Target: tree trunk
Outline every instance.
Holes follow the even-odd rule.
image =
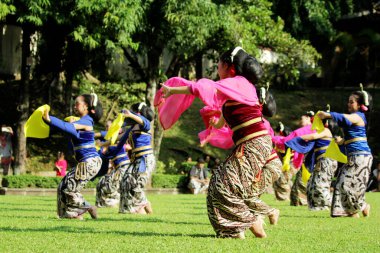
[[[15,161],[14,174],[18,175],[26,172],[26,156],[27,152],[26,147],[26,138],[24,134],[24,127],[29,115],[29,83],[31,62],[30,55],[31,30],[27,27],[23,27],[22,48],[22,67],[21,71],[20,96],[19,110],[20,114],[19,120],[17,126],[17,138],[15,152]]]

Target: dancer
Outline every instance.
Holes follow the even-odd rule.
[[[155,105],[159,107],[160,123],[166,127],[172,125],[179,117],[182,112],[188,108],[195,97],[199,97],[207,106],[216,110],[222,109],[219,119],[214,114],[210,121],[210,126],[218,128],[224,127],[225,123],[234,131],[232,138],[236,146],[224,163],[213,171],[208,191],[207,202],[209,219],[218,237],[244,238],[244,231],[248,228],[258,237],[266,237],[260,212],[266,208],[269,212],[271,208],[258,198],[266,186],[264,166],[268,166],[267,161],[282,163],[275,157],[272,161],[273,151],[271,138],[263,122],[261,109],[254,85],[262,75],[263,71],[257,60],[248,54],[242,48],[238,47],[222,54],[218,64],[218,72],[220,80],[216,82],[208,79],[202,79],[197,82],[192,82],[178,77],[169,79],[155,97]],[[172,103],[178,105],[175,109],[171,108]],[[169,97],[174,94],[182,94],[180,95]]]
[[[312,174],[308,182],[306,191],[309,210],[315,211],[322,210],[327,210],[330,208],[332,200],[330,190],[331,182],[337,168],[338,162],[324,156],[332,138],[332,134],[328,126],[328,120],[322,120],[325,127],[322,132],[303,135],[286,142],[285,144],[292,149],[303,154],[307,154],[305,161],[306,167]]]
[[[154,117],[154,112],[143,102],[132,105],[131,111],[127,110],[124,111],[125,121],[130,127],[123,136],[128,136],[128,142],[131,146],[131,152],[130,163],[121,181],[121,190],[119,213],[128,213],[151,214],[153,211],[151,205],[146,196],[144,187],[145,188],[150,176],[154,169],[156,164],[151,144],[152,138],[150,132],[150,123]]]
[[[67,133],[71,139],[75,153],[75,157],[78,162],[77,166],[72,170],[63,178],[58,187],[57,195],[58,218],[68,218],[83,219],[83,214],[88,211],[93,219],[97,219],[97,214],[96,207],[89,204],[80,192],[88,182],[97,174],[100,169],[102,161],[95,148],[94,139],[94,133],[93,129],[94,121],[98,121],[102,115],[102,107],[95,93],[79,95],[75,101],[75,112],[80,116],[80,120],[70,123],[65,122],[55,117],[49,115],[49,109],[45,110],[43,117],[44,121],[53,128],[63,133]]]
[[[295,176],[296,176],[293,184],[291,188],[290,197],[290,205],[294,206],[303,205],[307,205],[306,187],[306,183],[302,182],[302,171],[301,167],[304,159],[304,155],[297,152],[293,152],[292,162],[293,170],[298,170]],[[285,150],[285,143],[290,140],[297,137],[307,134],[313,133],[316,131],[311,130],[312,122],[314,115],[314,111],[308,111],[301,116],[300,121],[300,125],[301,127],[291,132],[287,137],[281,138],[275,138],[275,144],[281,147]]]
[[[288,201],[290,196],[291,186],[292,171],[290,170],[285,171],[281,169],[281,173],[278,179],[273,182],[273,187],[276,199],[280,201]],[[279,122],[276,131],[278,134],[278,136],[284,137],[288,136],[291,131],[291,129],[287,127],[284,126],[282,122]],[[275,149],[280,159],[282,160],[285,154],[285,152],[284,147],[278,147],[274,141],[274,143]],[[272,140],[275,138],[273,136]]]
[[[348,216],[358,218],[360,210],[364,216],[368,216],[370,211],[370,204],[366,203],[365,198],[365,193],[370,173],[373,158],[367,141],[366,132],[367,122],[365,112],[369,110],[370,100],[369,95],[365,90],[353,92],[349,97],[348,104],[348,110],[350,114],[343,114],[335,112],[321,112],[317,115],[322,119],[327,119],[331,118],[338,123],[339,126],[343,128],[345,141],[344,143],[348,161],[339,171],[333,195],[331,210],[331,217],[337,217]]]
[[[102,159],[102,168],[97,176],[102,176],[98,183],[96,187],[96,207],[115,207],[119,204],[120,200],[120,184],[123,177],[130,163],[125,144],[129,136],[126,133],[119,141],[117,145],[106,146],[102,147],[99,151],[100,156]],[[110,169],[109,167],[111,163],[112,167]],[[104,172],[106,174],[103,176]]]

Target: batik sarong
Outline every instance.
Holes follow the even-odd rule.
[[[337,168],[337,161],[328,158],[322,157],[317,162],[315,166],[311,176],[307,184],[307,200],[309,209],[314,211],[323,210],[328,210],[331,205],[332,197],[330,190],[332,180],[335,172]]]
[[[249,140],[237,146],[225,162],[215,169],[212,174],[209,186],[207,200],[208,213],[209,219],[218,237],[237,237],[239,233],[250,227],[256,222],[257,218],[263,211],[267,212],[273,210],[266,203],[258,198],[265,190],[266,184],[266,179],[271,172],[265,177],[264,167],[272,152],[272,144],[270,136],[263,136]]]
[[[371,170],[373,155],[352,155],[348,157],[348,162],[339,170],[337,178],[337,182],[334,189],[333,198],[331,209],[331,217],[345,216],[352,215],[364,210],[367,204],[365,201],[365,194],[368,181]]]
[[[305,205],[307,204],[306,187],[306,183],[303,182],[302,177],[302,170],[301,168],[297,171],[294,182],[291,188],[290,197],[290,205],[293,206]]]
[[[119,213],[138,213],[142,209],[148,204],[148,200],[145,193],[145,188],[147,184],[151,174],[156,166],[155,158],[153,154],[150,154],[144,157],[136,158],[128,167],[122,179],[120,187],[121,193],[120,198],[120,202]],[[145,162],[146,168],[144,172],[139,172],[141,162]]]
[[[91,157],[82,162],[79,162],[76,167],[72,170],[63,178],[58,187],[57,194],[57,213],[60,218],[75,218],[84,213],[92,206],[84,198],[80,192],[91,179],[97,174],[100,169],[102,162],[101,157]]]
[[[123,177],[128,167],[129,163],[124,165],[123,165],[118,168],[113,170],[108,174],[102,177],[99,181],[96,188],[96,207],[114,207],[118,205],[120,201],[120,184]]]

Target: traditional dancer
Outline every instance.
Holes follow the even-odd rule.
[[[303,154],[307,154],[305,161],[306,167],[312,174],[307,184],[306,191],[309,210],[315,211],[322,210],[328,210],[331,205],[331,194],[330,192],[331,182],[338,165],[336,161],[329,158],[325,157],[326,150],[330,143],[333,136],[328,126],[327,119],[323,123],[325,127],[322,132],[303,135],[286,142],[285,144],[292,149]]]
[[[149,214],[153,212],[151,205],[146,196],[144,189],[156,164],[151,143],[152,139],[150,132],[150,123],[154,117],[154,112],[144,103],[138,103],[131,106],[131,111],[125,110],[126,123],[130,126],[124,135],[128,135],[128,142],[131,146],[131,152],[130,163],[122,179],[120,187],[121,187],[120,205],[119,210],[120,213],[130,213]]]
[[[244,238],[244,231],[248,228],[258,237],[266,237],[260,212],[261,210],[270,209],[259,197],[266,185],[264,168],[270,163],[280,162],[273,150],[271,138],[263,122],[261,109],[254,85],[264,72],[257,60],[248,54],[242,48],[238,47],[221,55],[218,65],[218,72],[220,80],[216,82],[208,79],[202,79],[196,82],[189,81],[178,77],[169,79],[157,94],[155,100],[155,105],[159,107],[160,121],[165,129],[169,128],[190,105],[195,97],[199,97],[207,106],[216,110],[222,109],[220,116],[214,114],[210,119],[210,125],[217,128],[222,127],[226,124],[233,130],[233,140],[236,146],[234,150],[224,163],[213,171],[208,191],[207,202],[209,219],[218,237]],[[182,94],[170,97],[174,94]]]
[[[128,138],[128,135],[124,135],[119,141],[117,145],[113,145],[106,147],[102,147],[99,151],[100,156],[102,159],[102,166],[101,171],[106,174],[100,179],[96,187],[96,207],[114,207],[118,205],[120,201],[120,184],[123,177],[130,163],[128,155],[126,149],[125,144]],[[108,168],[111,162],[112,167]]]
[[[276,199],[280,201],[288,201],[290,197],[291,185],[292,172],[291,170],[287,170],[287,171],[282,170],[280,175],[278,179],[273,182],[273,187]],[[291,131],[291,129],[287,127],[284,126],[282,122],[279,122],[278,127],[277,125],[276,131],[278,134],[278,136],[284,137],[288,136]],[[285,154],[285,150],[284,147],[281,147],[277,146],[275,142],[274,143],[275,149],[280,159],[284,159],[283,158]],[[272,137],[272,141],[274,138],[276,137]]]
[[[290,197],[290,205],[294,206],[303,205],[307,204],[306,188],[306,184],[302,180],[302,171],[301,166],[303,162],[304,158],[303,154],[297,152],[293,152],[292,161],[293,170],[298,170],[295,179],[291,188]],[[308,111],[301,116],[300,123],[301,127],[291,132],[287,137],[275,139],[275,144],[285,149],[285,143],[290,140],[297,137],[315,132],[311,130],[312,123],[312,119],[314,115],[314,111]]]
[[[369,94],[363,90],[354,92],[350,96],[348,102],[348,110],[351,114],[343,114],[335,112],[321,112],[317,115],[322,119],[327,119],[331,118],[338,123],[339,126],[343,128],[345,141],[344,143],[348,161],[339,171],[334,191],[331,212],[331,217],[339,217],[344,216],[355,217],[359,217],[360,210],[364,216],[368,216],[370,211],[370,205],[365,200],[365,193],[370,173],[373,158],[367,141],[366,132],[367,121],[364,113],[368,111],[370,103],[369,98]]]
[[[90,205],[84,198],[80,192],[88,182],[97,174],[100,169],[102,161],[95,148],[93,127],[94,121],[98,121],[102,115],[102,108],[96,94],[92,93],[78,96],[75,101],[75,110],[80,119],[72,123],[68,123],[49,115],[49,110],[45,110],[43,117],[44,121],[53,128],[70,136],[75,153],[75,157],[78,162],[77,166],[64,177],[58,187],[57,198],[58,216],[61,218],[68,218],[83,219],[83,214],[88,211],[93,219],[97,219],[96,207]]]

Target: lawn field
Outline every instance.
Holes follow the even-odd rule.
[[[264,195],[263,199],[272,206],[280,209],[281,217],[277,226],[270,225],[268,220],[265,228],[269,238],[263,239],[257,239],[250,232],[246,230],[246,240],[226,239],[217,239],[208,220],[205,195],[156,195],[152,194],[148,196],[153,205],[154,214],[149,216],[118,214],[118,209],[98,209],[99,220],[92,220],[88,214],[84,221],[74,220],[61,220],[56,218],[55,211],[55,197],[13,196],[0,196],[0,252],[182,252],[289,252],[380,252],[380,193],[369,193],[365,196],[372,207],[370,217],[357,219],[351,218],[329,218],[329,211],[313,212],[308,211],[306,207],[291,207],[288,202],[281,202],[275,201],[273,195]],[[94,196],[87,196],[88,200],[94,204]]]

